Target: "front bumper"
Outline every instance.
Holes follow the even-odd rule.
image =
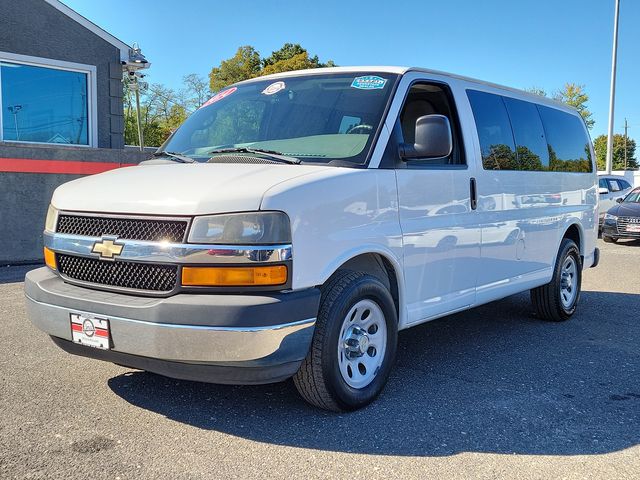
[[[312,338],[320,295],[317,289],[286,293],[251,295],[203,294],[181,294],[166,298],[150,298],[93,290],[68,284],[47,268],[41,268],[28,273],[25,280],[25,291],[29,317],[36,327],[53,337],[55,342],[64,349],[72,353],[108,361],[177,378],[217,383],[248,384],[280,381],[294,374],[307,353]],[[72,343],[69,317],[72,312],[109,318],[112,349],[99,350]]]
[[[602,227],[602,236],[611,237],[617,239],[640,239],[640,233],[632,232],[620,231],[616,223],[615,222],[605,221]]]

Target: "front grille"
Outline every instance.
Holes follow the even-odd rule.
[[[61,274],[71,279],[99,285],[157,292],[169,292],[175,288],[178,276],[178,267],[174,265],[165,265],[115,261],[107,261],[95,259],[61,254],[56,254],[57,268]]]
[[[58,219],[56,233],[95,237],[110,236],[116,236],[122,239],[149,241],[168,241],[172,243],[184,243],[188,222],[184,220],[173,220],[113,217],[100,217],[77,215],[61,214]]]
[[[619,234],[627,236],[636,236],[640,238],[640,232],[629,232],[626,228],[630,225],[635,225],[640,226],[640,217],[628,217],[622,216],[618,217],[617,224],[618,235]]]

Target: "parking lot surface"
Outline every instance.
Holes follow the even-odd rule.
[[[291,382],[255,387],[222,386],[180,381],[66,354],[28,322],[25,313],[21,280],[27,268],[0,268],[0,478],[121,478],[414,478],[640,478],[640,242],[620,242],[614,245],[598,242],[603,254],[599,268],[584,271],[583,292],[577,314],[569,322],[553,324],[534,318],[527,294],[518,295],[400,333],[397,364],[380,399],[362,411],[339,415],[310,408],[297,395]]]

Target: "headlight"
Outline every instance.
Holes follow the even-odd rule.
[[[618,217],[614,215],[612,215],[608,213],[606,213],[604,217],[604,221],[605,220],[617,221]]]
[[[286,244],[291,242],[291,234],[289,218],[284,212],[251,212],[247,213],[228,214],[197,217],[193,220],[188,239],[190,243],[233,245],[272,244]]]
[[[47,213],[45,223],[45,231],[49,232],[54,233],[55,231],[58,215],[58,210],[50,204]]]

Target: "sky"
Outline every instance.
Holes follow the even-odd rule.
[[[70,7],[126,43],[138,42],[151,64],[148,81],[179,89],[182,77],[190,72],[206,76],[212,67],[233,55],[239,46],[252,45],[265,57],[287,42],[299,43],[322,61],[330,59],[340,66],[359,65],[393,65],[416,66],[456,73],[517,88],[539,87],[552,94],[569,81],[584,85],[590,98],[588,105],[595,121],[591,137],[607,132],[614,10],[614,0],[405,0],[388,1],[367,0],[278,1],[236,0],[224,2],[209,0],[109,0],[62,0]],[[621,0],[615,120],[615,133],[622,133],[624,118],[628,119],[630,137],[640,140],[640,0]]]

